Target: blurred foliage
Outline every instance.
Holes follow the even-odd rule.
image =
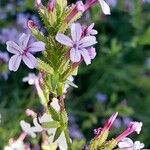
[[[78,76],[74,79],[79,88],[69,90],[66,102],[66,106],[69,112],[75,116],[76,121],[88,142],[93,136],[93,129],[102,125],[107,117],[113,112],[118,111],[119,113],[122,126],[113,130],[112,131],[112,135],[117,134],[126,126],[123,123],[123,118],[128,117],[134,120],[142,121],[144,125],[142,132],[139,136],[134,138],[140,140],[148,147],[150,147],[150,116],[150,108],[149,110],[150,102],[150,72],[147,61],[150,55],[150,4],[141,5],[141,0],[132,0],[130,7],[127,7],[124,1],[120,0],[116,7],[112,7],[112,16],[106,16],[101,14],[101,16],[97,5],[80,21],[83,22],[90,23],[95,22],[95,27],[99,32],[97,39],[99,40],[99,44],[97,44],[97,57],[93,61],[88,67],[84,64],[80,67]],[[18,72],[9,74],[9,78],[5,82],[4,78],[0,78],[0,112],[2,115],[0,127],[0,149],[6,144],[11,137],[16,137],[20,134],[21,130],[19,126],[19,121],[25,118],[25,113],[26,108],[31,108],[34,110],[40,111],[41,108],[39,104],[39,100],[33,88],[22,82],[22,78],[28,74],[29,70],[23,66]],[[15,6],[12,12],[6,12],[3,10],[7,15],[6,21],[0,20],[0,30],[3,28],[14,24],[16,14],[20,12],[33,14],[34,10],[33,0],[25,0],[25,3],[19,7],[16,1],[11,1]],[[98,94],[106,94],[106,99],[105,103],[98,99]],[[79,146],[85,144],[84,140],[79,141],[74,141],[74,146],[78,145]],[[5,7],[8,2],[9,1],[0,1],[1,7]],[[0,44],[0,50],[6,51],[5,44]],[[78,150],[78,147],[73,148]]]

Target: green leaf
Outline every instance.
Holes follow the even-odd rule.
[[[51,115],[53,119],[54,120],[59,121],[60,120],[60,116],[56,110],[51,106],[50,106],[49,110]]]
[[[61,134],[63,130],[63,129],[64,128],[61,127],[57,128],[57,129],[54,136],[53,142],[54,142],[58,139]]]
[[[42,123],[42,127],[47,128],[56,128],[60,127],[60,123],[57,121],[49,121],[51,122],[46,122]]]

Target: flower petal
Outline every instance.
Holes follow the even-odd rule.
[[[23,49],[27,47],[30,37],[30,35],[28,34],[23,33],[19,39],[19,44]]]
[[[91,59],[87,50],[86,49],[82,49],[80,52],[86,64],[87,65],[91,64]]]
[[[22,57],[25,64],[31,69],[35,68],[36,66],[36,58],[30,53],[26,53],[26,54],[22,56],[24,57]]]
[[[15,55],[11,57],[9,61],[9,70],[11,71],[15,71],[13,72],[17,71],[21,62],[22,56],[20,55]]]
[[[81,47],[88,47],[93,45],[97,43],[95,36],[87,36],[83,38],[82,38],[79,43]]]
[[[7,47],[7,50],[11,53],[15,54],[19,54],[22,50],[21,49],[15,42],[11,41],[7,41],[6,43]]]
[[[40,41],[39,42],[35,42],[29,45],[28,47],[28,51],[31,52],[35,52],[44,51],[45,49],[45,43]]]
[[[111,14],[109,5],[103,0],[98,0],[101,6],[102,10],[104,14],[109,15]]]
[[[71,35],[74,42],[76,42],[80,40],[82,33],[82,29],[80,24],[78,23],[73,23],[71,26]]]
[[[118,147],[121,148],[130,148],[131,147],[132,149],[133,145],[133,141],[129,138],[125,138],[120,142],[118,143]]]
[[[70,58],[72,62],[79,62],[81,59],[81,55],[77,49],[72,48],[70,51]]]
[[[72,40],[67,36],[63,34],[59,33],[57,33],[56,38],[57,41],[62,44],[68,46],[72,47],[73,43],[72,45]]]
[[[92,59],[94,59],[96,55],[96,51],[94,47],[89,48],[87,49],[90,57]]]

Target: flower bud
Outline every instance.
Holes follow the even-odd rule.
[[[50,12],[54,10],[55,6],[55,0],[49,0],[47,8],[48,8],[48,12]]]
[[[139,134],[141,130],[142,124],[143,126],[142,122],[131,122],[126,130],[116,138],[116,141],[119,142],[120,141],[129,135],[134,132],[138,132],[136,133]]]
[[[42,6],[42,4],[41,0],[35,0],[35,6],[38,8]]]
[[[85,10],[85,9],[84,5],[82,1],[78,1],[76,4],[76,7],[79,12],[83,13]]]
[[[29,29],[37,29],[38,27],[32,20],[28,20],[27,25]]]

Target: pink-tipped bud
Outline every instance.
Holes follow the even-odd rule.
[[[118,114],[118,112],[117,112],[113,114],[106,122],[104,126],[104,128],[98,128],[94,130],[95,136],[96,137],[98,137],[102,134],[106,132],[108,132],[115,120]]]
[[[141,130],[143,124],[141,123],[143,122],[131,122],[126,130],[116,138],[116,141],[119,142],[126,137],[134,132],[138,132],[136,133],[139,134]]]
[[[109,130],[114,122],[117,116],[118,116],[118,112],[117,112],[113,114],[112,115],[106,122],[103,129],[105,130]]]
[[[35,117],[36,115],[36,114],[33,110],[29,109],[26,109],[26,112],[25,112],[27,116],[30,116]]]
[[[18,139],[22,141],[26,138],[27,134],[28,133],[22,132]]]
[[[42,4],[41,0],[35,0],[35,6],[38,8],[42,6]]]
[[[29,29],[34,29],[39,27],[32,21],[32,20],[28,20],[27,25]]]
[[[55,6],[55,0],[49,0],[48,4],[47,8],[48,6],[48,12],[52,12],[54,10]]]
[[[83,13],[85,11],[85,7],[82,1],[78,1],[77,3],[76,1],[76,7],[79,12]]]

